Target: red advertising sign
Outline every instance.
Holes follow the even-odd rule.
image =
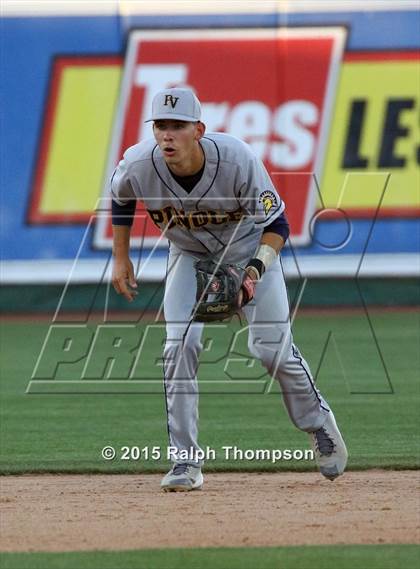
[[[109,198],[108,180],[126,148],[147,137],[153,136],[150,124],[144,122],[149,115],[153,96],[160,89],[177,86],[188,86],[194,89],[202,103],[203,119],[208,131],[226,132],[243,139],[264,162],[286,205],[287,214],[291,225],[293,244],[309,243],[309,221],[315,210],[316,198],[316,178],[320,180],[324,157],[324,147],[328,137],[329,125],[345,38],[345,30],[341,28],[287,28],[289,29],[188,31],[132,32],[130,37],[104,187],[104,197]],[[144,225],[146,217],[142,215],[134,227],[133,236],[145,245],[155,244],[160,231],[150,222]],[[95,242],[98,247],[109,247],[111,235],[110,219],[101,215],[96,226]]]

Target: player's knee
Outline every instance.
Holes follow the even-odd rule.
[[[259,337],[250,332],[248,339],[248,349],[253,356],[260,360],[263,366],[272,374],[277,370],[285,367],[289,359],[292,345],[292,339],[290,334],[286,334],[282,329],[273,328],[271,334],[265,334]]]
[[[182,369],[195,370],[197,366],[200,353],[202,349],[202,345],[199,338],[192,336],[182,340],[168,340],[166,341],[163,353],[163,357],[166,374],[168,376],[174,375],[176,369]]]
[[[187,337],[183,344],[181,348],[183,356],[190,360],[198,360],[200,354],[202,349],[202,345],[200,339],[196,337]]]
[[[277,350],[272,347],[265,346],[261,345],[254,345],[252,351],[250,347],[251,353],[256,357],[267,370],[270,375],[275,376],[278,371],[284,369],[287,364],[289,357],[287,351],[287,346],[280,345]]]

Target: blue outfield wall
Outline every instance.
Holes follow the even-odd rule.
[[[74,259],[85,232],[85,224],[30,225],[27,221],[28,205],[44,117],[52,65],[55,57],[66,55],[125,55],[128,32],[134,29],[244,28],[253,27],[338,25],[347,27],[349,33],[346,50],[351,51],[379,49],[396,50],[419,49],[420,12],[416,11],[373,12],[292,13],[286,14],[231,14],[186,16],[182,15],[157,16],[9,17],[1,18],[1,126],[1,233],[2,260]],[[340,250],[340,254],[362,254],[370,235],[367,253],[418,253],[420,238],[420,220],[392,218],[377,220],[372,229],[372,219],[352,219],[352,236],[347,245]],[[331,220],[317,222],[312,244],[299,249],[300,256],[321,255],[328,252],[320,243],[326,243],[333,236],[339,236],[344,230],[343,222]],[[83,249],[82,258],[95,259],[108,257],[108,252],[95,251],[92,245]],[[156,255],[164,257],[166,252],[159,251]],[[290,255],[290,249],[283,254]]]

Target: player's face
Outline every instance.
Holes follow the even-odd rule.
[[[154,122],[153,129],[155,138],[159,146],[168,165],[180,165],[191,160],[192,157],[197,150],[197,142],[203,136],[202,127],[202,123],[197,123],[166,119],[164,120],[158,120]]]

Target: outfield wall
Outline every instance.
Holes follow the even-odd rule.
[[[419,43],[420,16],[416,2],[354,2],[158,2],[150,3],[128,2],[77,3],[65,2],[3,2],[1,15],[2,129],[1,135],[2,251],[1,284],[105,284],[109,277],[110,237],[107,190],[107,179],[124,148],[149,134],[142,121],[154,90],[170,82],[191,84],[201,97],[207,126],[243,137],[265,163],[286,202],[292,229],[290,244],[283,253],[286,276],[290,278],[416,277],[419,273],[420,210],[419,181]],[[153,282],[163,279],[167,244],[139,207],[133,242],[136,257],[142,248],[142,280]]]

